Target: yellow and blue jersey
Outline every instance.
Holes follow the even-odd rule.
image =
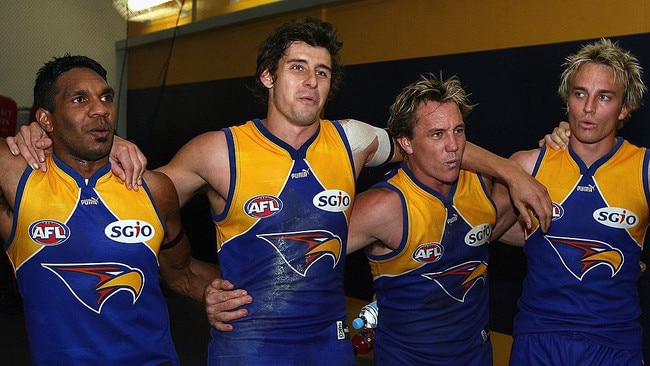
[[[355,361],[345,322],[346,313],[343,283],[348,221],[354,198],[355,186],[355,172],[350,147],[339,123],[321,119],[318,130],[298,151],[271,134],[258,119],[225,129],[231,168],[231,183],[224,213],[213,215],[217,234],[218,256],[223,277],[252,295],[254,302],[246,306],[249,312],[245,318],[233,322],[234,330],[227,333],[211,330],[212,338],[209,355],[210,365],[255,364],[331,364],[332,360],[341,365],[354,365]]]
[[[542,149],[533,173],[536,179],[547,187],[554,206],[554,217],[548,233],[543,234],[536,225],[527,235],[524,248],[528,261],[528,270],[519,304],[520,313],[515,318],[514,334],[546,332],[555,333],[567,332],[580,333],[601,344],[618,349],[641,349],[641,327],[637,320],[640,312],[637,282],[641,274],[639,260],[649,221],[648,159],[649,155],[645,148],[638,148],[619,137],[613,150],[587,168],[570,146],[566,151]]]
[[[476,364],[491,364],[492,356],[488,330],[488,243],[497,215],[496,208],[482,180],[477,174],[462,170],[447,197],[419,182],[404,162],[375,187],[385,187],[397,193],[401,199],[403,220],[402,238],[398,248],[386,255],[373,255],[367,252],[372,272],[379,310],[374,356],[378,365],[407,364],[467,364],[470,360]]]
[[[15,203],[12,233],[5,244],[5,249],[13,265],[24,304],[27,331],[34,362],[38,364],[67,364],[159,365],[168,362],[179,364],[172,341],[166,304],[159,285],[157,255],[164,236],[164,226],[146,186],[138,191],[127,190],[119,178],[110,173],[110,165],[106,165],[86,180],[55,156],[47,157],[47,173],[27,167],[20,180]]]

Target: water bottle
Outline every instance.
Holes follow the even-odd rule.
[[[353,320],[352,323],[354,329],[360,329],[364,327],[370,329],[376,328],[378,320],[378,310],[377,303],[378,302],[374,301],[362,307],[358,317]]]
[[[357,333],[352,337],[351,341],[353,345],[355,355],[362,355],[367,354],[373,350],[374,346],[374,329],[363,329]]]

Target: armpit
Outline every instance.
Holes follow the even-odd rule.
[[[13,217],[13,209],[9,205],[3,192],[0,190],[0,236],[3,240],[7,239],[10,233],[12,225]]]
[[[12,211],[11,207],[10,207],[8,202],[3,192],[0,189],[0,212],[6,212],[11,213]]]

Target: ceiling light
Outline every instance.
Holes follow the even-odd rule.
[[[170,0],[128,0],[127,3],[128,9],[134,11],[138,11],[153,7],[169,1]]]
[[[150,22],[155,19],[173,16],[179,16],[184,17],[188,15],[187,11],[182,9],[183,3],[178,0],[113,0],[113,5],[118,11],[127,21],[136,22]]]

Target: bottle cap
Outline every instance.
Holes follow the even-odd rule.
[[[366,322],[365,319],[361,318],[362,317],[357,317],[352,321],[352,325],[354,329],[360,329],[364,326]]]

